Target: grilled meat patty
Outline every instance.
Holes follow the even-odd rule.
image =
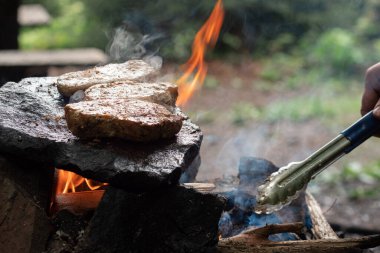
[[[156,103],[163,105],[175,106],[176,101],[178,94],[178,90],[175,84],[163,82],[149,83],[125,82],[117,82],[115,83],[103,84],[95,85],[89,88],[85,92],[85,100],[115,99],[138,99],[151,102]]]
[[[182,117],[172,113],[163,106],[155,103],[140,100],[128,99],[103,99],[99,100],[85,101],[72,104],[65,105],[65,115],[68,127],[73,134],[78,137],[87,139],[96,138],[114,137],[136,141],[150,141],[159,139],[172,137],[179,132],[182,126]]]
[[[68,73],[62,75],[57,79],[57,83],[58,91],[64,96],[68,97],[75,93],[76,91],[80,90],[84,90],[94,85],[128,80],[131,81],[144,81],[149,80],[157,74],[157,70],[145,62],[141,60],[131,60],[121,64],[109,64],[104,66],[96,67],[87,70]]]

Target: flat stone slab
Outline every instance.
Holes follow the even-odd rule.
[[[181,130],[174,139],[145,143],[137,143],[120,140],[95,140],[90,142],[81,140],[76,137],[68,130],[64,116],[64,109],[65,102],[63,98],[58,92],[55,83],[57,78],[51,77],[45,78],[28,78],[16,83],[10,82],[0,88],[0,152],[7,155],[11,155],[27,161],[33,161],[42,165],[73,171],[85,177],[103,182],[107,182],[115,186],[136,192],[149,190],[165,185],[177,184],[181,175],[186,172],[189,165],[193,171],[195,166],[190,166],[199,153],[202,137],[200,128],[186,119]]]

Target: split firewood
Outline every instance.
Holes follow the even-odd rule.
[[[200,192],[207,193],[212,191],[216,188],[215,184],[211,183],[184,183],[183,185],[185,188],[192,189],[196,190]]]
[[[311,229],[316,240],[317,239],[337,239],[338,237],[331,227],[330,225],[323,214],[322,210],[321,210],[320,206],[312,195],[308,192],[306,192],[306,196],[305,199],[308,206],[313,226]]]
[[[364,249],[375,247],[380,245],[380,235],[376,235],[357,238],[337,239],[302,240],[296,241],[291,241],[275,242],[268,239],[269,235],[278,233],[289,232],[300,234],[303,226],[302,223],[294,223],[290,224],[275,224],[255,229],[248,230],[236,236],[220,240],[216,250],[220,253],[242,253],[246,252],[263,253],[283,253],[299,253],[303,252],[318,253],[322,252],[337,253],[360,252]]]
[[[104,194],[104,190],[96,190],[92,191],[86,191],[69,193],[57,194],[54,200],[52,205],[51,212],[54,213],[65,209],[73,213],[78,214],[84,213],[91,210],[95,210],[100,202],[100,201]]]

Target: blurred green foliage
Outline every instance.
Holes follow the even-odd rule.
[[[213,89],[217,88],[219,84],[219,80],[212,75],[207,75],[204,82],[204,87],[208,89]]]
[[[253,104],[245,102],[240,102],[238,103],[233,105],[229,113],[231,121],[234,125],[241,126],[248,122],[248,121],[253,120],[259,118],[261,114],[260,110],[253,105]]]
[[[260,73],[261,79],[271,82],[277,82],[277,84],[287,80],[292,77],[294,77],[298,75],[300,71],[304,64],[303,59],[294,55],[290,55],[282,53],[277,53],[268,58],[262,59],[262,65],[263,67]]]
[[[331,70],[331,74],[342,73],[350,74],[355,73],[355,71],[364,61],[364,53],[362,48],[356,40],[355,36],[351,33],[345,30],[339,28],[335,28],[323,33],[311,48],[311,51],[309,55],[309,64],[316,66],[320,66],[326,70]]]
[[[337,170],[328,170],[320,175],[317,179],[321,184],[328,184],[330,188],[335,188],[334,191],[343,191],[346,196],[351,199],[367,199],[378,198],[380,195],[380,189],[378,186],[378,182],[380,179],[380,161],[373,161],[375,162],[370,162],[364,165],[358,162],[352,162],[344,164],[341,169]]]
[[[199,111],[189,111],[188,113],[190,118],[197,124],[207,125],[212,123],[214,122],[216,118],[216,113],[213,111],[201,110]]]
[[[262,114],[264,119],[271,121],[289,120],[294,121],[302,121],[317,118],[320,120],[332,120],[336,122],[345,122],[341,117],[345,117],[346,112],[358,111],[360,100],[360,95],[359,91],[356,95],[346,93],[342,94],[337,93],[323,94],[319,91],[315,92],[311,91],[309,95],[302,96],[289,99],[276,101],[264,109]]]
[[[92,19],[87,17],[87,6],[82,1],[66,0],[55,1],[41,0],[37,1],[31,0],[25,0],[24,3],[32,3],[39,2],[45,6],[53,17],[52,21],[49,25],[40,27],[30,27],[22,28],[19,38],[21,48],[26,49],[42,49],[65,48],[88,47],[98,47],[103,49],[108,40],[104,38],[104,31],[101,30],[96,22],[92,22]],[[90,31],[94,31],[98,29],[97,33]]]
[[[135,1],[125,0],[64,0],[60,1],[38,0],[24,0],[25,3],[41,3],[46,6],[55,19],[48,27],[23,29],[21,36],[21,44],[23,48],[51,48],[93,46],[105,49],[113,34],[114,29],[122,25],[130,30],[137,31],[143,34],[161,34],[165,37],[161,44],[160,54],[166,58],[182,61],[189,56],[192,41],[196,32],[209,15],[216,1],[192,0],[171,1],[167,0],[150,1],[146,0]],[[374,32],[378,19],[376,15],[378,6],[375,1],[337,0],[333,1],[321,0],[266,0],[224,0],[226,15],[219,42],[214,53],[221,55],[231,52],[252,52],[258,55],[266,55],[281,52],[288,52],[301,46],[306,37],[315,38],[334,28],[346,29],[350,34],[349,38],[341,32],[336,36],[330,35],[319,42],[318,52],[315,58],[321,60],[325,52],[320,47],[324,46],[326,41],[336,38],[350,45],[340,45],[344,48],[356,45],[355,34],[364,34],[372,39],[378,38],[378,33]],[[331,64],[342,65],[338,55]],[[356,61],[356,56],[346,56],[349,61]],[[314,43],[310,47],[304,48],[304,53],[313,49]],[[340,30],[332,30],[332,34]],[[343,41],[348,38],[351,42]]]
[[[24,28],[21,33],[19,39],[22,48],[27,49],[40,48],[44,49],[48,48],[69,48],[85,46],[85,40],[83,37],[89,25],[84,15],[85,7],[82,2],[78,1],[74,2],[70,0],[64,0],[60,1],[56,1],[52,8],[57,16],[53,20],[49,26],[34,28]]]
[[[360,36],[360,37],[371,40],[376,39],[378,39],[380,35],[380,31],[378,27],[378,25],[380,21],[380,2],[376,0],[368,0],[365,2],[364,9],[364,13],[359,18],[356,25],[356,30]]]

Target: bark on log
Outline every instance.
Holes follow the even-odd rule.
[[[247,252],[254,253],[301,253],[305,252],[318,253],[322,252],[337,253],[358,252],[362,252],[362,249],[372,248],[380,245],[380,235],[367,236],[359,238],[337,239],[330,239],[308,240],[276,242],[269,241],[267,238],[270,234],[282,232],[295,232],[299,229],[300,224],[295,223],[291,224],[273,225],[251,230],[230,238],[220,240],[217,249],[217,253],[237,253],[235,252],[243,253]]]
[[[242,238],[238,241],[228,241],[228,239],[222,240],[219,243],[217,252],[222,253],[235,253],[237,252],[242,253],[246,252],[255,253],[296,253],[302,253],[306,252],[313,253],[319,253],[324,252],[335,253],[362,252],[362,249],[371,248],[380,245],[380,235],[376,235],[374,236],[370,236],[358,238],[342,239],[325,239],[301,241],[273,242],[262,243],[258,244],[251,238]]]

